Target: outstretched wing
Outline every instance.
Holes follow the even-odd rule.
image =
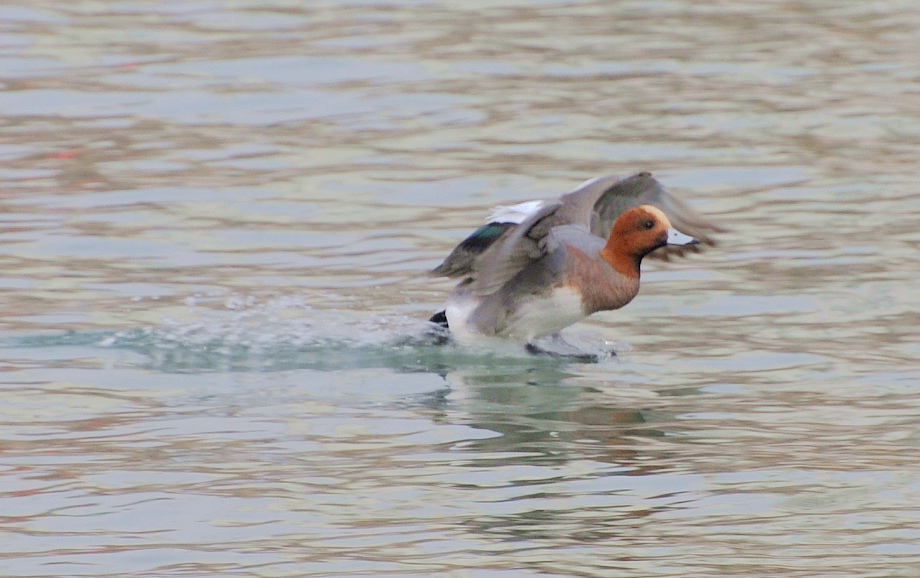
[[[496,242],[511,229],[516,227],[517,223],[509,222],[500,222],[494,221],[480,227],[455,247],[440,265],[431,271],[432,275],[452,278],[465,276],[471,274],[475,267],[476,261]]]
[[[587,223],[593,233],[602,238],[607,238],[617,218],[628,209],[645,204],[653,205],[665,212],[674,227],[680,231],[696,238],[703,244],[714,245],[715,241],[712,234],[726,231],[713,223],[676,196],[670,193],[647,171],[624,178],[613,176],[600,177],[589,181],[562,197],[566,218],[572,222]],[[667,247],[655,251],[652,256],[663,258],[676,254],[680,255],[689,250],[698,250],[698,244],[687,247]]]
[[[456,278],[464,277],[471,281],[483,277],[480,273],[487,268],[491,271],[489,279],[509,279],[507,272],[528,262],[524,255],[542,255],[541,250],[533,249],[533,243],[545,237],[551,227],[570,224],[583,226],[599,237],[606,239],[619,215],[632,207],[648,203],[663,210],[675,228],[698,239],[702,244],[715,245],[712,234],[724,231],[664,188],[650,173],[643,172],[624,178],[613,175],[594,178],[561,197],[560,202],[532,201],[508,207],[501,207],[490,215],[491,221],[475,231],[457,246],[439,266],[432,271],[432,275]],[[651,255],[660,258],[682,254],[688,250],[698,250],[699,245],[677,247],[669,246],[657,250]]]
[[[555,247],[549,232],[557,224],[556,215],[561,206],[560,202],[546,206],[535,212],[518,225],[511,229],[489,248],[476,263],[470,275],[470,289],[474,295],[484,296],[495,292],[530,263],[540,258]]]
[[[489,216],[489,223],[480,227],[454,248],[444,261],[430,273],[435,276],[442,276],[452,278],[469,276],[479,268],[484,255],[501,239],[540,211],[551,206],[558,206],[558,201],[537,200],[524,202],[516,205],[496,207]]]
[[[549,233],[551,228],[557,224],[556,214],[562,203],[541,203],[541,207],[528,216],[521,215],[522,222],[492,222],[479,228],[456,247],[442,264],[432,271],[433,275],[452,277],[465,277],[463,282],[474,295],[488,295],[497,290],[531,262],[541,258],[550,248]]]

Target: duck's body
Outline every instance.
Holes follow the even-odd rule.
[[[461,284],[447,300],[445,312],[450,330],[459,337],[467,338],[479,335],[504,336],[528,342],[536,338],[555,333],[597,311],[617,308],[629,302],[639,290],[638,278],[628,277],[618,272],[603,260],[593,258],[604,248],[604,241],[598,237],[564,226],[554,228],[550,233],[555,248],[535,260],[528,263],[497,290],[485,295],[477,294],[472,284]]]
[[[682,247],[699,241],[672,228],[668,215],[648,202],[669,207],[679,221],[711,243],[705,232],[718,229],[668,193],[646,172],[624,179],[605,177],[589,181],[557,202],[532,202],[514,206],[493,215],[494,220],[463,241],[433,273],[463,279],[447,301],[444,312],[436,314],[432,320],[448,327],[453,335],[461,339],[474,339],[480,336],[500,336],[528,342],[540,337],[553,334],[593,313],[622,307],[634,298],[639,291],[640,263],[645,255],[667,245]]]

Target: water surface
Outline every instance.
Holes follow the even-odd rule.
[[[920,365],[916,169],[920,151],[920,10],[909,2],[675,2],[192,2],[10,3],[0,9],[0,205],[0,370],[0,563],[6,576],[784,576],[905,576],[920,569]],[[670,188],[729,229],[718,247],[683,260],[645,265],[641,296],[623,310],[601,314],[568,330],[573,339],[616,346],[618,356],[593,365],[529,357],[516,350],[431,346],[417,340],[452,285],[425,275],[493,206],[558,194],[595,175],[650,170]]]

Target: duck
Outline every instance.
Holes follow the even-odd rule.
[[[534,341],[547,336],[557,337],[561,330],[597,312],[619,309],[629,303],[639,292],[641,261],[648,255],[666,260],[716,243],[713,234],[725,231],[671,193],[647,171],[624,177],[610,175],[590,179],[558,199],[533,201],[497,208],[485,223],[457,245],[431,275],[460,280],[443,307],[428,320],[460,341],[470,341],[486,337],[498,337],[525,343],[531,352],[540,352]]]

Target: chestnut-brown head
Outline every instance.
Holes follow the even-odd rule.
[[[685,245],[698,243],[697,240],[674,229],[666,215],[659,209],[651,205],[644,205],[627,210],[617,218],[605,247],[601,252],[602,258],[616,270],[626,276],[638,278],[640,264],[643,257],[655,249],[668,245]]]

